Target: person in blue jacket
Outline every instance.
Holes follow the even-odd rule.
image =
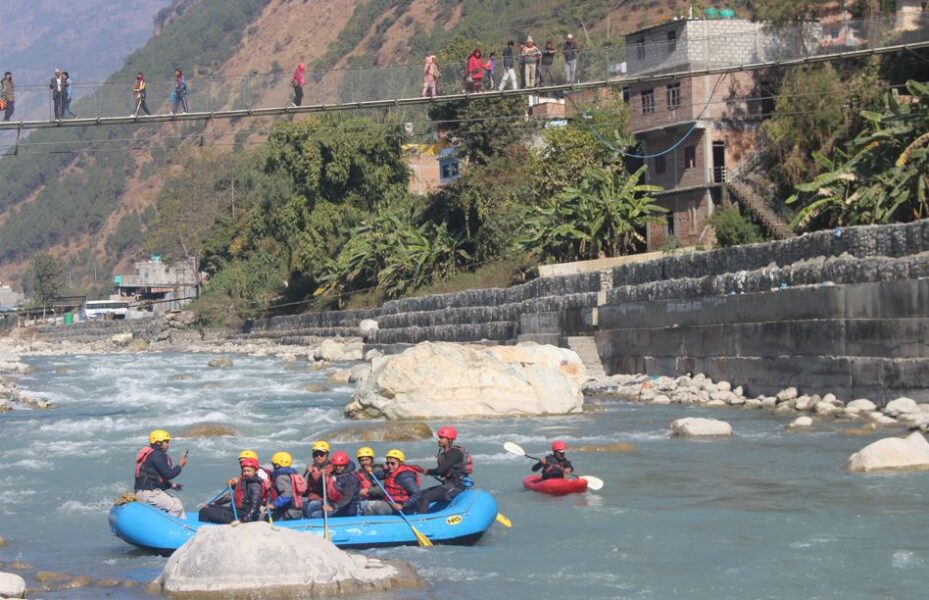
[[[186,518],[181,500],[166,493],[167,490],[181,490],[182,486],[171,481],[179,475],[187,463],[187,452],[174,466],[167,452],[171,439],[170,435],[167,431],[158,429],[151,432],[149,436],[149,445],[138,452],[136,459],[134,488],[136,497],[141,501],[181,519]]]
[[[292,468],[293,460],[291,455],[286,452],[278,452],[273,455],[271,460],[273,469],[271,476],[273,491],[272,498],[267,507],[271,512],[273,520],[291,520],[303,518],[303,504],[304,500],[298,489],[301,485],[297,482],[302,480],[304,488],[306,484],[305,479]]]

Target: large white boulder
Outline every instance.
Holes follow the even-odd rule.
[[[921,410],[918,405],[914,400],[907,397],[900,397],[890,402],[884,407],[883,412],[888,415],[894,417],[905,413],[920,412]]]
[[[845,408],[846,412],[853,413],[869,413],[875,411],[877,408],[873,402],[867,399],[857,399],[848,403]]]
[[[377,321],[373,319],[364,319],[359,323],[358,327],[358,331],[359,335],[363,337],[367,337],[378,331],[379,326]]]
[[[371,364],[371,373],[358,384],[352,400],[345,408],[346,415],[355,418],[380,418],[397,419],[473,417],[580,413],[583,409],[582,387],[586,381],[586,369],[577,354],[571,350],[533,343],[489,347],[442,342],[423,342],[399,354],[376,358]]]
[[[714,419],[689,417],[675,420],[671,422],[670,426],[674,437],[727,437],[732,435],[732,428],[730,424],[724,421]]]
[[[315,354],[315,358],[321,360],[328,362],[332,362],[362,360],[363,356],[363,344],[360,342],[342,342],[332,339],[326,339],[320,345]]]
[[[850,457],[848,465],[850,472],[865,472],[889,470],[924,470],[929,469],[929,445],[921,433],[915,432],[903,438],[885,438],[872,443]]]
[[[18,575],[4,572],[0,572],[0,597],[5,598],[25,598],[26,585],[24,579]]]
[[[350,594],[382,592],[395,587],[416,585],[419,581],[411,568],[403,563],[385,562],[347,553],[316,534],[275,527],[263,522],[257,522],[236,526],[203,527],[169,558],[155,583],[164,593],[204,594],[217,597],[259,597],[262,590],[270,597],[298,597],[315,597],[337,593]]]

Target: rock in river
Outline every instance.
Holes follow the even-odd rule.
[[[190,426],[180,431],[176,436],[184,438],[203,438],[220,437],[235,436],[239,434],[235,429],[225,425],[213,423],[198,423]]]
[[[233,362],[230,358],[226,357],[219,357],[208,360],[207,366],[211,368],[230,368],[233,366]]]
[[[421,421],[389,421],[378,423],[360,423],[338,428],[323,433],[318,437],[335,442],[368,442],[381,441],[388,442],[411,441],[432,438],[433,432],[429,425]]]
[[[26,586],[23,578],[17,575],[8,573],[0,572],[0,597],[7,598],[23,598],[25,595]]]
[[[571,350],[533,343],[489,347],[442,342],[423,342],[399,354],[378,358],[371,362],[371,374],[358,384],[352,400],[345,408],[346,415],[353,418],[379,418],[398,419],[475,417],[577,413],[583,411],[583,395],[581,390],[586,380],[586,369],[576,353]]]
[[[320,536],[271,526],[263,521],[232,527],[203,527],[186,543],[169,558],[154,585],[169,595],[196,594],[196,598],[317,597],[322,595],[380,593],[400,587],[418,586],[419,581],[414,571],[406,563],[381,561],[377,559],[348,554]],[[281,560],[269,560],[276,556]]]
[[[730,424],[724,421],[713,419],[688,417],[675,420],[670,425],[673,437],[728,437],[732,435],[732,428]]]
[[[929,469],[929,445],[921,433],[915,432],[903,438],[885,438],[872,443],[850,457],[848,465],[850,472],[864,472],[894,470],[924,470]]]

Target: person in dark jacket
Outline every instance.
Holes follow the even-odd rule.
[[[317,518],[322,517],[325,510],[329,517],[357,516],[358,512],[360,483],[353,470],[348,469],[351,462],[347,454],[338,450],[332,454],[331,462],[332,466],[332,474],[326,477],[327,493],[327,503],[322,506],[321,510],[316,511],[309,518]]]
[[[577,66],[577,59],[578,47],[574,40],[573,35],[568,33],[562,50],[564,58],[564,67],[565,83],[572,84],[576,82]]]
[[[175,88],[172,96],[173,100],[172,107],[172,114],[177,114],[179,108],[183,108],[183,112],[185,113],[189,112],[188,99],[187,101],[188,89],[186,80],[181,69],[175,69]]]
[[[542,470],[541,479],[563,478],[573,473],[573,465],[566,457],[567,443],[556,439],[552,444],[552,449],[553,453],[542,458],[540,461],[533,465],[531,470],[534,472]]]
[[[514,41],[510,40],[502,51],[503,69],[503,76],[498,89],[503,91],[508,81],[511,82],[511,89],[518,89],[518,82],[515,70]]]
[[[420,486],[420,473],[424,472],[421,467],[405,464],[405,454],[397,449],[392,449],[387,452],[387,474],[384,486],[387,493],[388,506],[395,512],[413,513],[417,511],[422,492]]]
[[[188,460],[186,452],[175,467],[167,453],[171,439],[170,434],[164,430],[153,430],[149,436],[149,446],[139,451],[136,460],[134,489],[136,497],[141,501],[181,519],[185,518],[182,502],[177,498],[167,494],[165,490],[182,490],[182,485],[170,481],[180,475]]]
[[[295,484],[298,473],[292,467],[292,456],[286,452],[278,452],[273,455],[271,460],[273,469],[271,476],[272,484],[276,497],[268,505],[268,509],[272,511],[272,520],[290,520],[303,518],[303,498],[295,492]]]
[[[71,104],[73,97],[73,92],[71,88],[73,83],[69,74],[66,70],[62,75],[62,76],[65,81],[64,86],[64,94],[62,112],[62,118],[69,116],[76,119],[79,115],[75,113],[71,110]]]
[[[539,79],[540,78],[541,85],[554,85],[554,61],[556,53],[553,41],[548,41],[545,46],[544,50],[542,51],[540,60],[541,66]]]
[[[417,513],[427,513],[430,503],[436,501],[449,501],[460,493],[464,488],[463,480],[466,475],[466,459],[464,451],[460,447],[453,445],[458,433],[454,427],[444,426],[437,431],[438,443],[440,450],[437,456],[437,467],[427,470],[426,474],[439,478],[442,484],[423,490],[419,501]]]
[[[307,465],[304,475],[308,485],[307,501],[303,506],[304,515],[308,518],[322,509],[323,501],[323,493],[322,488],[326,477],[333,470],[329,459],[331,446],[326,440],[318,440],[312,443],[312,462]]]
[[[66,82],[60,70],[56,68],[50,82],[49,87],[51,91],[54,114],[55,121],[63,118],[63,109],[66,90]]]
[[[0,84],[0,97],[5,101],[6,105],[4,109],[3,121],[10,121],[14,111],[15,95],[15,89],[11,72],[8,71],[4,73],[2,81]]]
[[[258,521],[261,517],[266,488],[258,474],[260,467],[258,460],[250,457],[239,460],[241,472],[240,478],[231,479],[226,483],[232,488],[233,494],[231,500],[226,498],[219,502],[206,506],[200,510],[199,517],[200,522],[229,523],[234,526],[242,522],[251,522]]]

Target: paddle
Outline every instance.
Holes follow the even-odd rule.
[[[327,541],[331,540],[331,537],[328,522],[328,512],[326,508],[328,504],[327,491],[327,484],[325,471],[321,471],[322,490],[323,502],[322,508],[324,524],[324,536]]]
[[[512,454],[528,458],[540,462],[541,459],[527,454],[523,448],[514,442],[505,442],[503,446],[506,451]],[[598,491],[603,488],[604,484],[603,480],[597,477],[586,475],[577,475],[576,477],[587,481],[589,490]],[[561,468],[556,465],[551,465],[557,468]]]
[[[397,507],[397,512],[409,527],[416,537],[419,546],[424,547],[430,547],[434,545],[426,536],[416,529],[399,507],[377,478],[375,476],[373,479],[383,492],[386,498]]]
[[[198,508],[202,508],[205,506],[209,505],[218,500],[228,492],[228,487],[220,490],[216,493],[208,500],[198,505]]]
[[[237,510],[235,506],[235,500],[233,491],[232,486],[227,484],[227,490],[230,496],[230,502],[233,512],[234,520],[238,521]]]
[[[502,525],[508,528],[512,528],[512,522],[506,516],[501,513],[497,513],[496,517],[496,521]]]

